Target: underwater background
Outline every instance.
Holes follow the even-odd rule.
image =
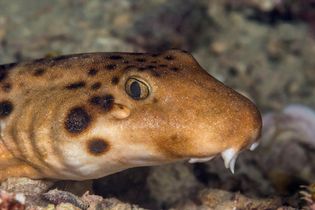
[[[173,47],[189,51],[210,74],[254,101],[262,113],[264,123],[260,146],[253,152],[247,151],[242,153],[237,160],[235,175],[226,170],[220,156],[209,162],[195,164],[181,163],[152,167],[131,169],[94,181],[92,193],[104,197],[100,209],[278,209],[315,209],[315,0],[309,0],[77,0],[0,0],[0,63],[9,63],[44,57],[95,51],[109,52],[113,51],[126,52],[159,52]],[[64,189],[80,196],[83,193],[75,188],[86,183],[73,183]]]

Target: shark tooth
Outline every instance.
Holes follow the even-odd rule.
[[[214,156],[210,156],[212,157],[200,158],[193,158],[189,159],[188,163],[189,162],[190,163],[205,162],[206,162],[214,158]]]
[[[233,175],[235,171],[234,168],[235,170],[235,165],[237,157],[237,153],[230,162],[229,167]]]
[[[235,149],[231,148],[229,149],[228,149],[222,152],[221,154],[224,161],[225,166],[226,168],[230,168],[231,171],[234,175],[234,169],[237,156],[237,153]]]
[[[250,146],[249,150],[250,148],[250,151],[254,151],[259,145],[259,142],[255,142]]]

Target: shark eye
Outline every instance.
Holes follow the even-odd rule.
[[[144,99],[148,97],[150,93],[149,86],[143,81],[139,79],[133,77],[128,79],[125,85],[125,89],[128,95],[132,98],[136,100],[140,100]]]

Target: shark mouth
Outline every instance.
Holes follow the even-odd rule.
[[[228,170],[229,168],[233,175],[235,171],[235,165],[237,157],[238,157],[239,151],[238,151],[233,148],[229,148],[222,152],[221,155],[224,161],[224,165]],[[211,157],[195,158],[190,158],[188,162],[191,163],[206,162],[211,160],[216,156],[209,156]],[[254,150],[259,146],[259,144],[258,142],[254,142],[253,144],[249,146],[249,150],[253,151]]]

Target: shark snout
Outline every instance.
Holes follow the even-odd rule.
[[[253,152],[259,145],[259,138],[261,134],[262,122],[261,116],[259,111],[255,105],[250,101],[248,99],[244,99],[243,101],[225,109],[220,113],[226,113],[225,119],[220,121],[218,120],[216,121],[208,127],[216,127],[210,131],[211,134],[216,133],[216,135],[210,135],[208,138],[207,145],[203,146],[206,148],[216,148],[207,154],[215,153],[209,155],[196,156],[189,159],[189,163],[204,162],[208,161],[219,155],[221,156],[224,162],[225,167],[231,170],[232,174],[234,171],[236,160],[240,153],[244,150],[248,149]],[[206,152],[204,149],[204,155]]]
[[[231,146],[222,152],[221,151],[221,155],[224,161],[225,167],[230,169],[233,174],[234,171],[236,160],[240,152],[244,150],[248,149],[253,152],[259,145],[259,138],[261,134],[262,124],[262,120],[261,115],[256,106],[251,102],[246,104],[242,114],[240,117],[239,132],[235,142],[231,142]]]

